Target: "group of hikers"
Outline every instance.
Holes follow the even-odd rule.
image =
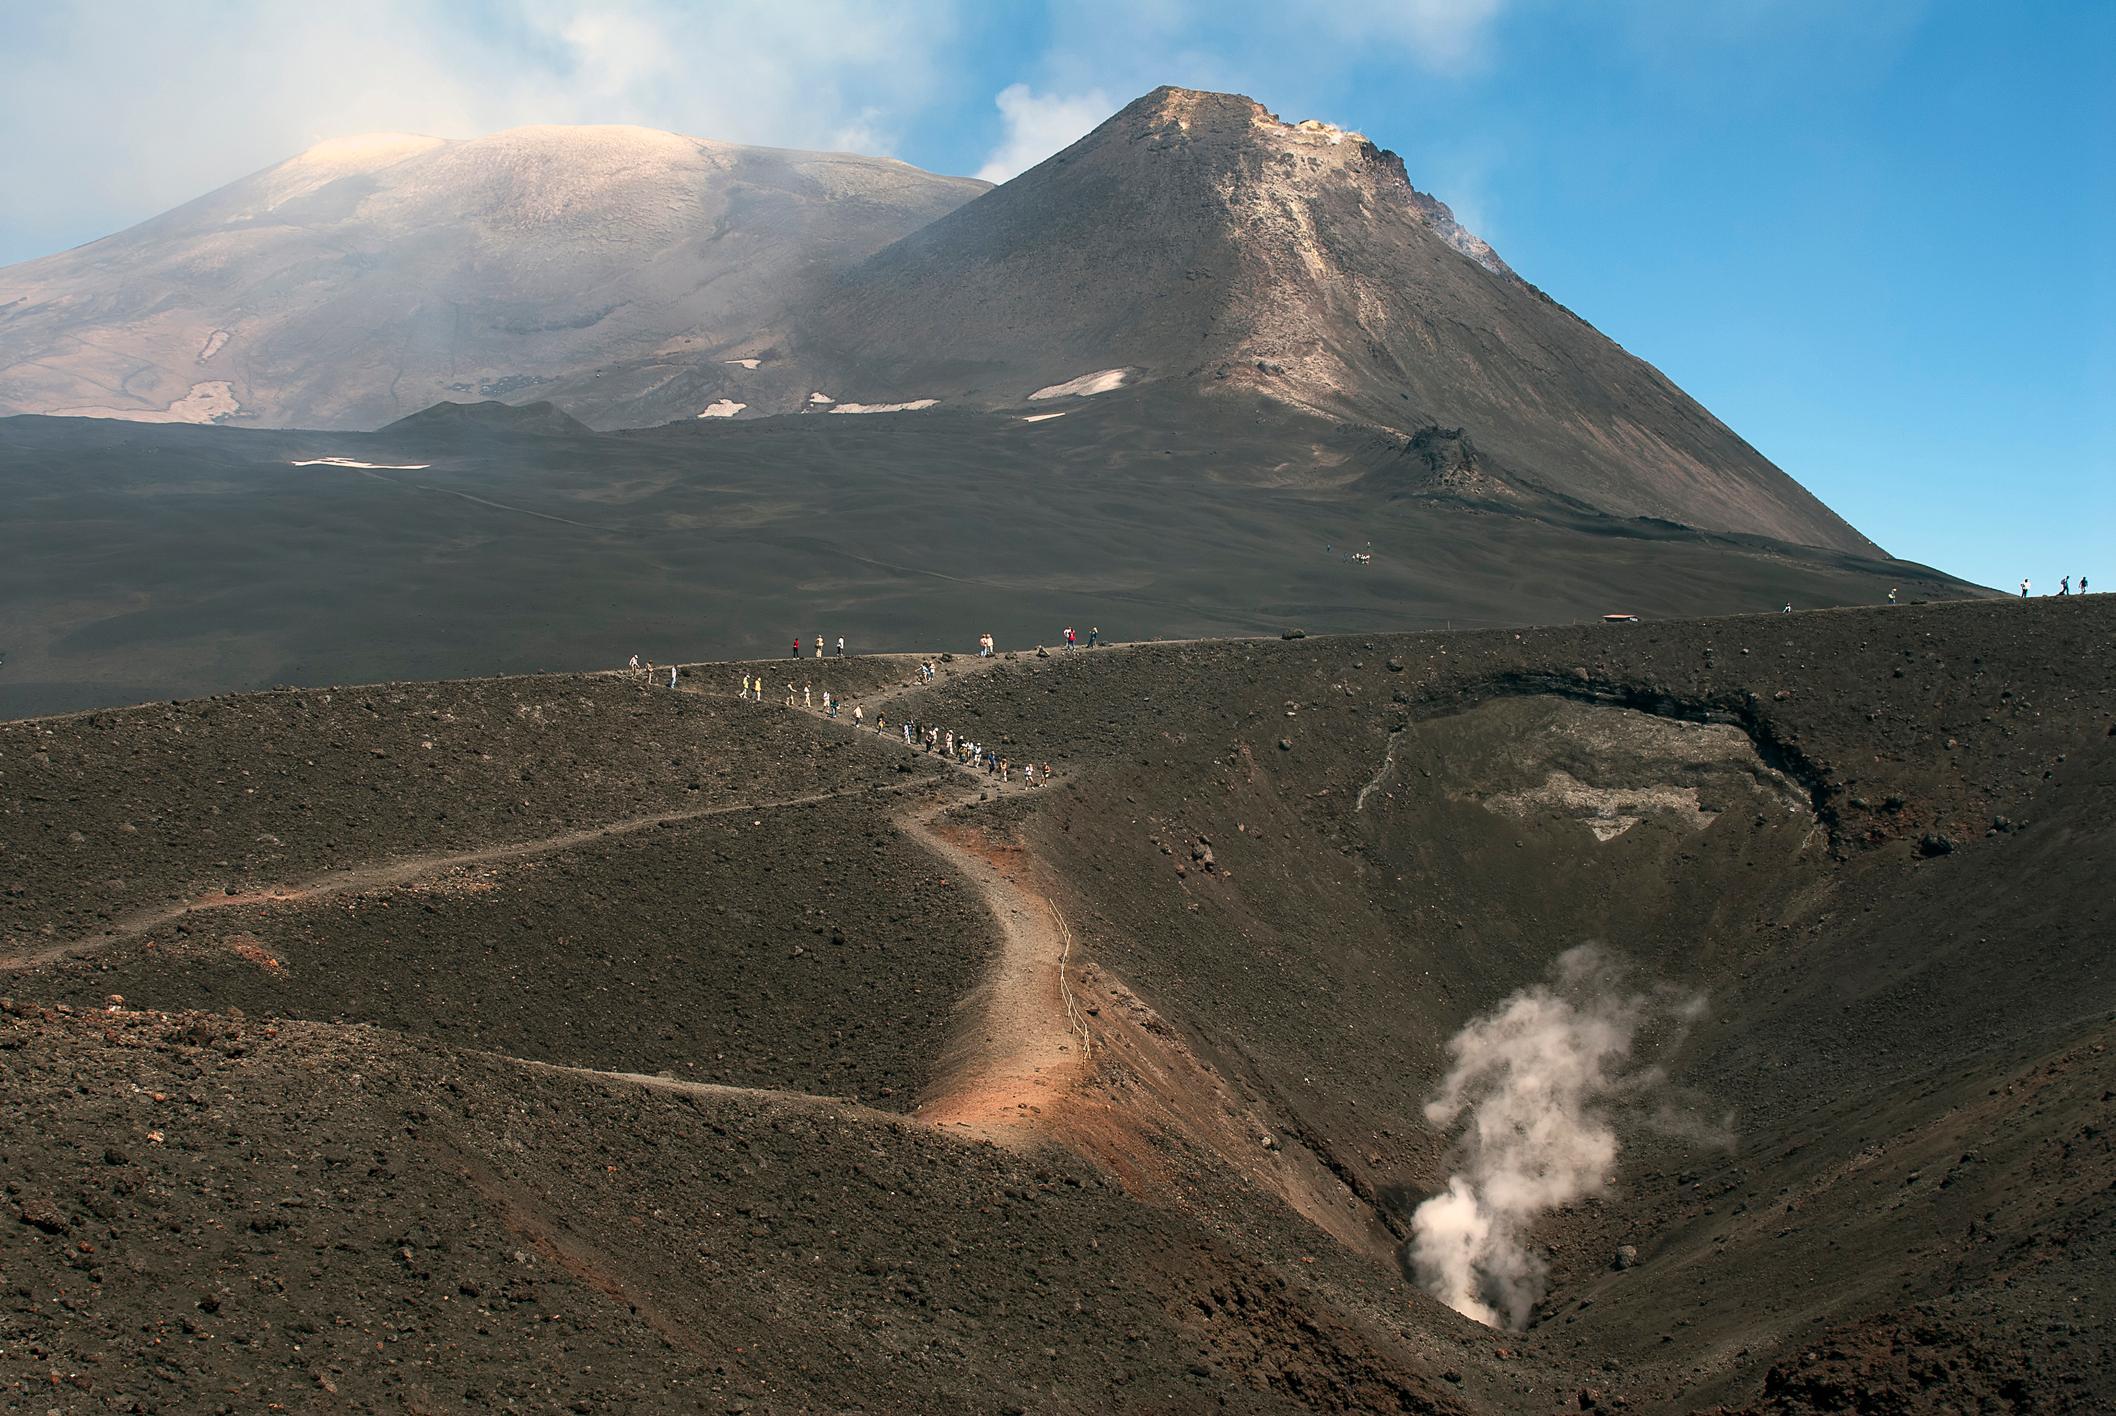
[[[2068,596],[2073,593],[2070,576],[2061,577],[2059,590],[2054,593],[2058,596]],[[2089,593],[2089,581],[2087,575],[2083,573],[2078,578],[2078,593],[2082,595]],[[2024,577],[2020,583],[2019,589],[2020,597],[2024,599],[2030,597],[2031,581]]]
[[[819,659],[825,657],[825,639],[820,633],[812,639],[814,657]],[[835,642],[835,655],[842,658],[846,653],[846,641],[844,635],[838,635]],[[798,636],[793,639],[791,657],[798,659],[802,657],[802,648],[803,640]]]
[[[898,732],[905,747],[943,756],[1008,784],[1014,780],[1015,762],[983,744],[975,743],[953,731],[914,721],[899,721]],[[795,685],[790,679],[784,685],[783,706],[817,711],[835,721],[847,707],[844,699],[825,689],[818,696],[812,684]],[[738,699],[760,704],[765,701],[765,679],[761,673],[741,675]],[[1047,784],[1053,778],[1052,764],[1030,761],[1019,765],[1020,779],[1027,786]],[[850,720],[857,731],[868,727],[865,705],[850,705]],[[939,673],[934,663],[927,659],[916,666],[921,682],[933,682]],[[890,732],[886,712],[876,711],[872,727],[878,735]],[[672,667],[670,687],[676,686]]]
[[[990,632],[978,636],[979,657],[992,657],[997,653],[995,637]],[[1069,650],[1081,647],[1078,634],[1073,626],[1067,625],[1062,633],[1063,647]],[[1085,647],[1091,648],[1096,647],[1099,641],[1099,627],[1091,627],[1088,633]]]
[[[1006,783],[1012,781],[1015,767],[1011,759],[984,745],[959,736],[955,732],[912,720],[900,724],[901,738],[905,745],[932,755],[940,755]],[[1053,769],[1048,762],[1038,764],[1032,760],[1021,764],[1021,780],[1026,786],[1046,785],[1053,777]],[[883,725],[878,718],[877,731],[882,730]]]
[[[649,683],[654,682],[657,671],[655,666],[651,660],[642,661],[641,657],[635,653],[629,657],[628,671]],[[673,690],[678,685],[678,668],[674,664],[666,666],[666,687]]]

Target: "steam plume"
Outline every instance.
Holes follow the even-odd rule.
[[[1632,1046],[1641,1028],[1659,1019],[1683,1024],[1701,1015],[1704,999],[1663,986],[1642,992],[1629,989],[1626,967],[1589,944],[1570,949],[1553,963],[1548,981],[1525,988],[1464,1028],[1449,1044],[1453,1066],[1425,1112],[1441,1128],[1462,1124],[1460,1161],[1445,1190],[1414,1211],[1410,1258],[1419,1283],[1451,1308],[1487,1325],[1523,1326],[1544,1291],[1545,1266],[1526,1244],[1527,1228],[1538,1215],[1603,1188],[1618,1151],[1615,1118],[1627,1102],[1666,1085],[1660,1069],[1632,1066]]]

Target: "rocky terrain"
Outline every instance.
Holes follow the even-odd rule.
[[[2109,1406],[2116,997],[2107,954],[2116,780],[2112,603],[2092,596],[1518,630],[1205,641],[947,661],[930,688],[891,657],[806,664],[867,710],[937,724],[1057,772],[1048,786],[996,781],[815,713],[734,699],[745,664],[690,664],[674,692],[613,673],[276,693],[0,724],[1,1387],[28,1409],[242,1409],[334,1399],[377,1409],[900,1409],[948,1402],[1015,1410],[2090,1411]],[[1605,1103],[1617,1148],[1583,1188],[1527,1222],[1534,1290],[1519,1329],[1493,1329],[1445,1307],[1413,1256],[1421,1203],[1474,1170],[1460,1136],[1427,1108],[1468,1036],[1585,943],[1639,996],[1681,1001],[1637,1035],[1637,1074]]]

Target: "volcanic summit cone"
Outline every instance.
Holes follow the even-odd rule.
[[[1520,278],[1438,200],[1412,188],[1401,159],[1357,134],[1313,121],[1287,125],[1244,96],[1162,88],[1135,101],[1067,150],[859,263],[802,327],[819,386],[877,403],[936,398],[1012,404],[1071,383],[1155,382],[1264,397],[1344,421],[1377,426],[1401,441],[1409,475],[1461,491],[1870,553],[1872,544],[1662,376]]]

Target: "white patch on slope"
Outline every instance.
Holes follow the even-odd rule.
[[[866,404],[851,402],[839,404],[829,410],[834,414],[866,414],[917,411],[935,406],[939,400],[933,397],[906,402],[883,404]]]
[[[324,466],[370,470],[425,470],[432,464],[377,464],[340,457],[324,457],[315,459],[293,461],[289,464],[297,467]]]
[[[740,358],[724,360],[723,363],[742,367],[747,370],[753,371],[759,367],[761,360],[755,357]]]
[[[745,409],[748,405],[743,402],[723,398],[714,402],[696,416],[700,418],[731,418]]]
[[[1090,396],[1114,390],[1122,386],[1128,377],[1126,370],[1119,368],[1082,375],[1070,380],[1042,388],[1028,395],[1030,401],[1035,401],[1074,396]]]
[[[1364,135],[1320,120],[1306,119],[1293,125],[1296,131],[1318,134],[1326,138],[1332,146],[1339,146],[1349,139],[1356,142],[1367,142]]]
[[[829,404],[835,402],[833,398],[825,393],[817,391],[811,393],[808,398],[809,404]]]
[[[1024,416],[1021,420],[1026,423],[1037,423],[1066,416],[1066,410]]]
[[[52,416],[93,417],[147,423],[190,424],[208,424],[222,421],[236,414],[241,406],[233,394],[232,384],[227,381],[217,380],[194,384],[184,397],[171,403],[163,410],[130,409],[105,406],[79,406],[52,410]]]

